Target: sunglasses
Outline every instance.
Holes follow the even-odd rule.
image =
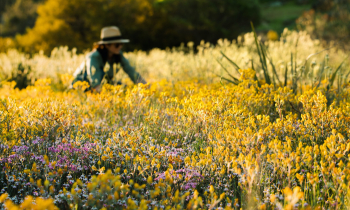
[[[116,43],[114,44],[115,48],[117,48],[121,46],[123,46],[123,44],[121,43]]]

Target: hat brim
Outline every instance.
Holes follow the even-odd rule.
[[[100,41],[96,43],[98,44],[104,44],[119,43],[129,43],[130,42],[129,39],[120,39],[116,40],[104,41]]]

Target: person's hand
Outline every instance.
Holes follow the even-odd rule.
[[[99,85],[95,86],[97,87],[92,88],[92,92],[96,93],[100,93],[101,91],[101,84]]]
[[[141,77],[140,77],[137,82],[138,83],[142,83],[146,89],[150,89],[151,85],[151,84],[146,82],[146,80]]]
[[[138,83],[147,84],[146,80],[141,77],[140,77],[137,82]]]

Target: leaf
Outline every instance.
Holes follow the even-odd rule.
[[[265,80],[267,84],[271,84],[271,80],[269,75],[267,71],[266,58],[264,54],[263,49],[259,48],[261,47],[258,43],[257,35],[254,28],[253,24],[251,21],[251,26],[254,34],[255,42],[259,56],[261,64],[262,64],[262,67],[264,72]]]
[[[240,81],[239,80],[235,78],[235,80],[234,81],[223,77],[224,76],[221,76],[213,72],[211,73],[213,73],[217,76],[220,77],[220,78],[232,83],[236,85],[238,85],[238,84]]]
[[[229,79],[222,77],[220,78],[223,79],[236,85],[238,85],[238,83]]]
[[[273,72],[278,81],[279,84],[281,84],[281,82],[279,78],[274,64],[273,63],[272,59],[268,57],[267,57],[270,62],[271,66],[272,66]]]
[[[284,86],[287,86],[287,81],[288,75],[287,77],[288,73],[288,68],[286,64],[285,68],[284,81],[285,79],[284,84]]]
[[[226,73],[227,71],[227,73],[230,77],[236,81],[240,81],[239,80],[229,73],[229,72],[221,63],[217,58],[216,60],[225,71]]]
[[[237,70],[241,69],[236,63],[229,58],[221,51],[220,52],[230,63],[234,65],[236,70],[239,75],[241,73]]]
[[[318,77],[320,77],[318,79],[318,83],[316,87],[318,88],[319,87],[321,83],[322,77],[325,67],[325,59],[322,63],[322,68],[320,69]]]
[[[336,70],[332,75],[331,79],[329,80],[329,84],[327,86],[327,91],[329,90],[331,86],[333,86],[334,81],[338,71],[339,71],[344,62],[349,58],[347,57],[346,57],[337,68]]]
[[[255,79],[257,81],[258,87],[261,87],[261,85],[255,72],[254,80]],[[251,63],[252,69],[256,72],[254,66],[253,59],[251,59]]]

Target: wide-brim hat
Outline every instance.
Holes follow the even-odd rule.
[[[123,40],[122,35],[118,27],[114,26],[110,26],[102,28],[101,33],[101,40],[96,44],[103,44],[120,43],[128,43],[130,42],[129,39],[124,39]]]

